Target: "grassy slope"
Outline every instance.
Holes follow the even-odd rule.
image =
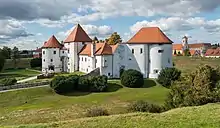
[[[10,77],[14,77],[18,80],[29,77],[38,75],[39,74],[41,73],[38,71],[26,69],[11,69],[9,70],[4,70],[4,71],[0,73],[0,79]]]
[[[46,87],[31,89],[9,92],[4,93],[0,93],[1,100],[0,101],[0,125],[26,124],[33,123],[45,123],[55,121],[66,120],[70,120],[78,118],[83,116],[86,109],[90,108],[94,106],[101,106],[109,110],[110,113],[113,114],[126,113],[126,107],[129,101],[134,101],[140,99],[145,100],[156,103],[162,104],[164,101],[169,90],[160,86],[154,86],[157,84],[152,81],[146,81],[146,85],[145,88],[134,89],[126,88],[122,88],[118,80],[109,82],[110,87],[108,92],[102,93],[90,93],[92,94],[84,93],[75,93],[69,94],[65,96],[61,95],[58,95],[51,91],[49,87]]]
[[[26,128],[26,127],[31,128],[51,128],[55,127],[66,128],[135,128],[133,127],[140,128],[219,128],[220,126],[220,104],[210,104],[206,105],[197,107],[192,107],[180,108],[171,110],[164,113],[157,114],[145,113],[134,113],[118,115],[109,116],[105,117],[85,118],[62,122],[57,122],[46,124],[40,124],[19,126],[15,126],[15,127]]]
[[[17,67],[20,68],[30,68],[30,62],[32,58],[21,58],[18,62]],[[4,65],[4,68],[2,69],[10,69],[14,68],[13,62],[12,59],[7,59]]]
[[[178,57],[173,57],[173,60],[176,66],[176,68],[177,68],[183,71],[183,73],[186,73],[192,71],[192,69],[194,69],[201,64],[207,64],[214,67],[219,66],[220,62],[220,59],[216,58],[204,58],[192,57],[176,56]]]

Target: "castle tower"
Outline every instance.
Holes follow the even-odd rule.
[[[189,46],[188,41],[189,37],[185,36],[182,38],[182,42],[183,50],[189,49]]]
[[[55,73],[62,72],[63,68],[62,70],[62,63],[60,57],[60,52],[63,47],[58,41],[54,35],[46,42],[45,42],[42,48],[42,73],[44,74],[51,73]]]
[[[68,72],[72,72],[79,71],[79,57],[78,53],[80,52],[84,45],[84,44],[89,42],[90,44],[92,41],[92,40],[83,29],[78,23],[77,26],[75,28],[69,35],[64,42],[64,46],[67,48],[68,52]]]

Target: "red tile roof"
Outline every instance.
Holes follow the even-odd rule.
[[[192,44],[189,44],[189,48],[200,48],[206,46],[211,46],[211,44],[209,43],[196,43]]]
[[[77,42],[92,42],[92,40],[83,29],[79,24],[75,27],[75,28],[70,34],[64,42],[64,43]]]
[[[205,56],[214,56],[214,54],[216,50],[217,49],[208,49],[205,54]]]
[[[182,44],[173,44],[172,47],[173,50],[182,50],[182,46],[183,48]]]
[[[54,35],[46,42],[45,42],[42,48],[62,48],[63,47],[59,42]]]
[[[112,55],[115,51],[118,45],[110,45],[106,43],[96,43],[96,48],[95,55]],[[92,44],[90,43],[88,44],[86,44],[82,49],[79,54],[82,55],[86,55],[91,56],[91,46]]]
[[[159,29],[161,28],[155,27],[145,27],[147,28],[143,28],[138,31],[128,42],[129,43],[136,43],[151,44],[169,44],[174,43]]]

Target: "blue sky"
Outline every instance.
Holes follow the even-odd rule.
[[[34,49],[37,47],[41,47],[44,41],[48,40],[54,34],[60,41],[65,39],[77,23],[80,23],[85,30],[92,38],[96,36],[100,39],[104,39],[109,37],[111,33],[115,32],[115,31],[119,33],[124,41],[126,41],[134,35],[140,28],[145,27],[156,26],[161,28],[166,33],[168,37],[176,43],[180,43],[182,36],[187,35],[191,36],[190,43],[208,42],[211,43],[220,43],[220,0],[147,0],[91,0],[64,0],[60,1],[56,0],[31,0],[33,1],[25,0],[0,0],[0,47],[5,46],[13,47],[16,46],[20,49]]]

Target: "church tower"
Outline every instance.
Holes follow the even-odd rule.
[[[189,37],[185,36],[182,38],[182,41],[183,51],[190,48],[189,47],[188,41]]]

